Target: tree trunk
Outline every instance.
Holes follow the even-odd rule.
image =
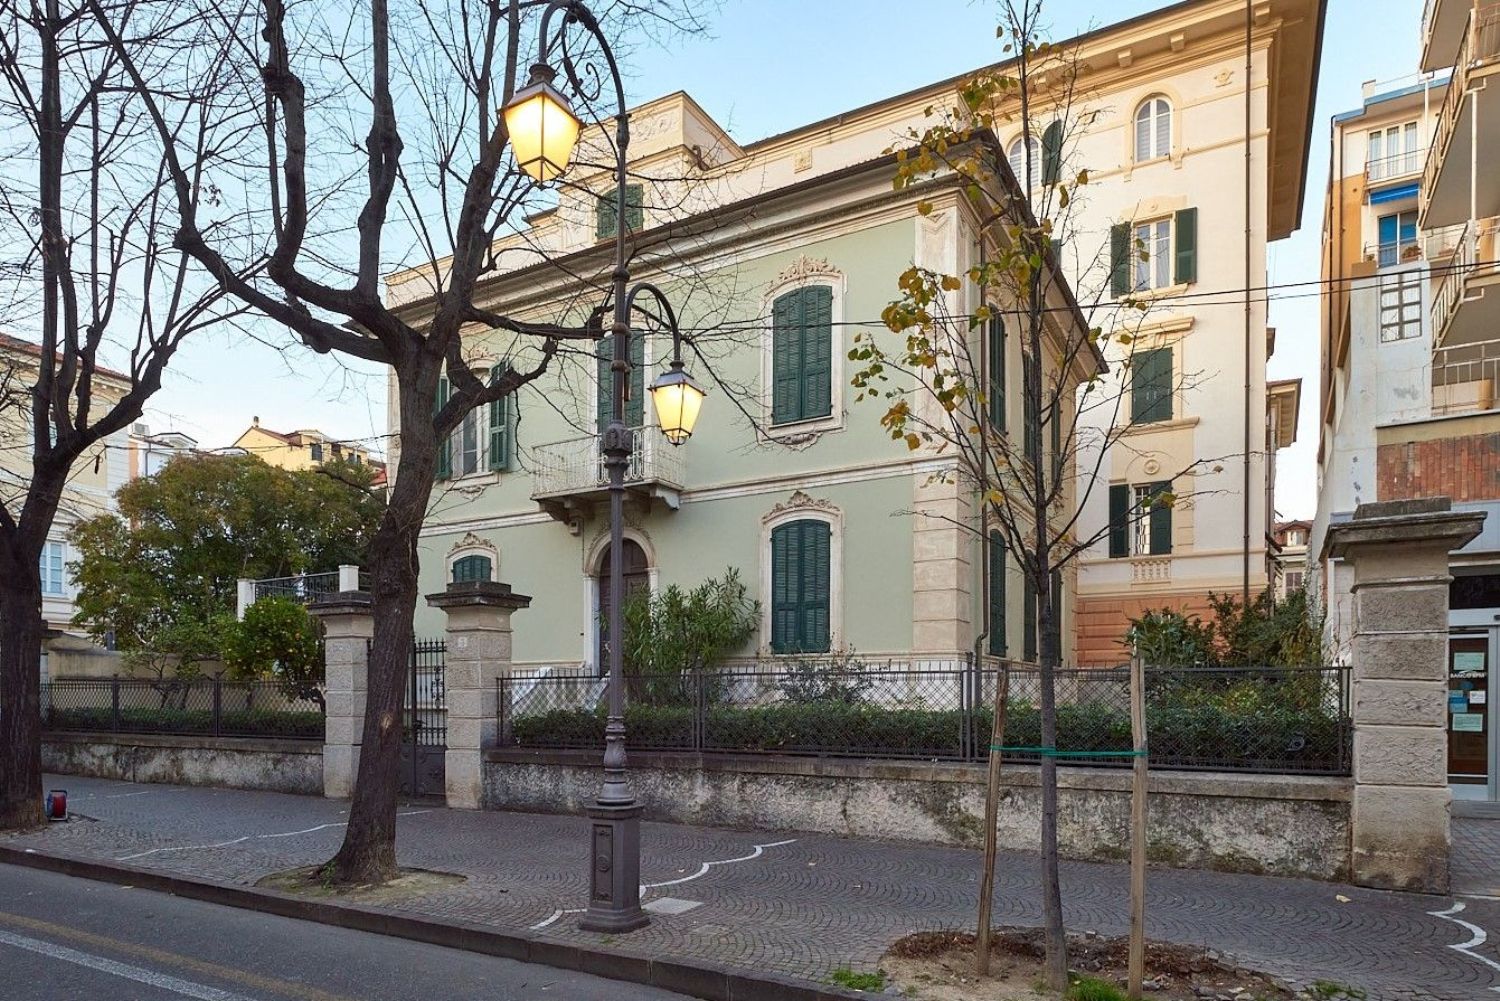
[[[1055,990],[1064,990],[1067,986],[1067,947],[1061,905],[1057,827],[1058,815],[1057,758],[1044,753],[1040,766],[1041,800],[1041,843],[1044,940],[1046,955],[1046,978],[1048,986]],[[1040,586],[1034,583],[1038,594],[1040,649],[1040,688],[1041,742],[1043,747],[1056,748],[1057,728],[1055,690],[1058,645],[1053,624],[1049,582]],[[1041,574],[1045,582],[1051,574]]]
[[[404,701],[414,635],[413,623],[418,587],[418,538],[434,481],[436,440],[429,415],[437,375],[425,380],[420,371],[411,371],[409,379],[401,379],[401,449],[389,501],[368,551],[373,580],[372,609],[375,626],[368,668],[367,695],[361,747],[349,817],[342,846],[325,870],[332,882],[347,885],[385,882],[396,875],[395,829]],[[427,386],[425,406],[418,402],[424,395],[411,386]]]
[[[40,746],[40,660],[44,626],[41,614],[41,593],[38,562],[40,546],[25,545],[13,535],[0,549],[0,576],[6,581],[0,587],[0,830],[30,827],[42,822],[42,780]]]

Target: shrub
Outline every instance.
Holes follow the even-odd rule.
[[[797,660],[786,669],[785,679],[777,685],[785,699],[795,703],[836,702],[855,704],[860,703],[874,683],[867,673],[867,668],[851,649],[835,652],[825,660]]]
[[[753,635],[759,618],[759,604],[750,598],[737,570],[729,567],[720,578],[711,579],[687,592],[673,584],[654,595],[644,589],[626,597],[623,609],[624,629],[623,664],[631,701],[668,705],[692,703],[693,689],[682,680],[689,671],[714,667]]]

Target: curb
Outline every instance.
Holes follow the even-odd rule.
[[[508,932],[469,922],[435,921],[361,906],[309,900],[286,893],[58,853],[0,845],[0,863],[118,885],[126,885],[220,905],[594,975],[608,979],[655,987],[709,1001],[845,1001],[870,995],[790,978],[749,972],[723,965],[690,960],[671,960],[625,950],[612,950],[548,939],[521,932]]]

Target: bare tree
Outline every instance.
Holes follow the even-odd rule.
[[[547,373],[561,356],[596,351],[608,272],[575,275],[593,322],[534,322],[487,307],[480,284],[498,271],[497,240],[521,230],[521,214],[540,206],[537,188],[512,162],[502,109],[525,79],[542,0],[455,0],[445,4],[289,5],[283,0],[247,0],[242,7],[162,1],[204,20],[233,45],[241,89],[216,110],[225,117],[254,116],[262,142],[253,155],[210,159],[208,170],[239,194],[234,225],[205,219],[201,153],[179,148],[171,124],[173,102],[157,94],[148,69],[132,60],[128,23],[104,0],[90,4],[139,93],[154,106],[178,215],[177,242],[238,300],[291,330],[307,347],[391,366],[399,426],[389,503],[369,549],[375,626],[360,760],[345,842],[324,873],[338,883],[381,882],[396,873],[395,825],[402,704],[417,597],[417,541],[435,481],[439,445],[473,408],[504,398]],[[594,15],[580,4],[563,4],[564,20],[624,40],[646,33],[694,29],[701,6],[684,0],[612,0]],[[470,364],[461,334],[465,329],[498,331],[517,344],[503,375],[488,380]],[[421,310],[405,310],[382,299],[383,273],[421,260],[426,300]],[[592,32],[563,32],[574,64],[589,65]],[[583,116],[600,118],[587,85],[601,76],[581,73]],[[446,402],[434,407],[441,376],[450,386]],[[536,261],[558,257],[538,246]]]
[[[861,396],[885,403],[881,421],[894,439],[950,457],[955,475],[976,499],[977,518],[957,520],[958,527],[975,535],[988,558],[997,544],[1015,563],[1035,599],[1039,677],[1042,890],[1048,985],[1066,987],[1067,963],[1058,868],[1057,718],[1055,684],[1063,647],[1054,588],[1065,570],[1110,533],[1111,525],[1087,526],[1082,514],[1116,450],[1127,448],[1136,336],[1147,302],[1133,295],[1133,269],[1148,262],[1147,247],[1132,245],[1127,255],[1104,241],[1093,254],[1084,248],[1099,236],[1078,223],[1087,196],[1088,172],[1074,162],[1090,117],[1085,75],[1075,50],[1046,43],[1038,35],[1043,0],[1005,0],[1000,33],[1013,60],[960,85],[955,106],[930,112],[931,124],[911,132],[898,156],[896,187],[917,187],[939,178],[959,179],[980,225],[979,258],[961,275],[911,267],[900,278],[901,295],[882,316],[895,338],[860,333],[850,357],[859,365],[852,379]],[[987,969],[999,772],[991,770],[976,966]],[[1188,495],[1197,462],[1162,475],[1175,483],[1128,510],[1124,530]],[[1017,435],[1005,418],[1004,346],[1011,337],[1020,343],[1022,423]],[[1018,154],[1006,155],[994,133],[1017,122],[1024,138]],[[1168,376],[1150,391],[1179,395],[1191,379]],[[1005,707],[998,693],[993,744],[999,744]],[[1071,270],[1081,276],[1077,292],[1064,275]]]
[[[12,472],[0,482],[0,828],[24,826],[41,821],[39,702],[42,638],[40,556],[70,482],[87,452],[102,454],[109,437],[138,419],[183,338],[235,315],[187,254],[171,247],[176,212],[166,200],[159,131],[130,85],[124,63],[105,41],[82,3],[0,1],[0,134],[4,178],[0,193],[0,315],[15,333],[35,331],[35,339],[17,338],[5,346],[6,362],[0,369],[0,421],[10,432],[0,443],[0,466]],[[141,14],[128,46],[139,72],[182,113],[162,123],[195,161],[210,144],[231,152],[239,138],[232,121],[213,131],[202,128],[193,109],[216,92],[223,57],[190,28]],[[190,51],[197,70],[191,79],[172,80],[158,73],[164,62]],[[133,18],[141,5],[126,0],[115,8],[121,20]],[[104,367],[107,358],[118,358],[119,372]],[[202,175],[190,171],[189,184],[201,185]]]

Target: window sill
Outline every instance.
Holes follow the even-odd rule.
[[[446,479],[435,479],[435,485],[442,484],[468,486],[486,485],[498,483],[504,471],[487,470],[480,472],[450,476]]]
[[[1200,422],[1201,418],[1197,416],[1191,416],[1163,421],[1130,425],[1119,433],[1123,437],[1193,428]]]
[[[768,440],[779,441],[786,439],[800,440],[818,437],[825,433],[840,431],[844,428],[843,414],[833,415],[777,424],[766,424],[762,437]]]
[[[1143,301],[1149,302],[1161,299],[1167,299],[1183,295],[1190,288],[1192,283],[1178,283],[1172,285],[1135,291],[1116,297],[1117,303],[1128,300]]]

